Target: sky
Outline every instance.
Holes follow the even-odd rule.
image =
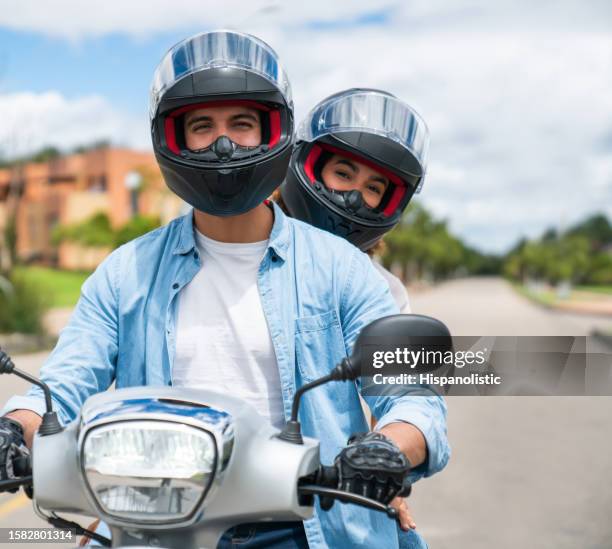
[[[488,252],[504,252],[522,237],[536,237],[548,227],[565,228],[597,211],[612,215],[612,3],[608,1],[544,0],[537,2],[498,0],[322,1],[296,2],[227,0],[222,2],[196,0],[98,1],[61,0],[43,4],[34,0],[0,0],[0,153],[9,157],[52,145],[65,149],[105,138],[118,145],[150,150],[147,95],[154,69],[167,49],[178,41],[196,33],[223,27],[253,33],[269,43],[278,53],[292,83],[297,122],[326,95],[351,87],[375,87],[393,93],[416,109],[427,121],[431,136],[427,176],[419,199],[469,244]]]

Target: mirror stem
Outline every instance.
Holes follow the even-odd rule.
[[[324,384],[330,381],[337,381],[354,380],[356,377],[356,372],[352,369],[349,357],[343,359],[341,363],[337,365],[331,373],[318,379],[304,385],[297,389],[293,398],[291,417],[278,437],[282,440],[296,444],[303,444],[303,438],[301,432],[301,426],[298,420],[299,407],[302,395],[306,392],[316,387]]]
[[[15,368],[14,364],[8,354],[0,348],[0,374],[13,374],[41,388],[44,394],[46,407],[46,411],[43,416],[41,425],[39,426],[38,433],[43,436],[59,433],[63,430],[55,412],[52,407],[52,398],[50,389],[46,384],[28,373]]]

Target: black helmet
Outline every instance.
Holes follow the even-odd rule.
[[[317,105],[300,125],[287,177],[280,189],[281,196],[291,216],[343,237],[364,251],[369,249],[398,223],[413,194],[420,191],[424,177],[429,136],[426,124],[414,110],[391,94],[382,91],[369,89],[350,89],[330,96]],[[385,175],[389,182],[378,206],[373,208],[366,205],[359,191],[338,191],[327,188],[321,178],[322,168],[334,153],[363,163]]]
[[[178,196],[198,210],[217,216],[237,215],[250,210],[266,199],[285,177],[292,149],[293,133],[293,106],[289,81],[274,52],[266,43],[250,35],[231,31],[215,31],[197,35],[178,43],[165,55],[155,72],[151,90],[150,108],[151,130],[154,151],[166,184]],[[235,105],[252,107],[258,111],[261,124],[261,144],[254,147],[239,146],[226,136],[221,136],[207,148],[193,151],[187,148],[184,135],[184,120],[188,111],[204,107]]]

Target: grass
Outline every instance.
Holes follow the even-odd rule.
[[[599,286],[578,286],[575,288],[577,291],[581,291],[597,293],[601,293],[609,295],[612,295],[612,285],[603,285]]]
[[[34,285],[38,286],[47,295],[49,307],[70,307],[75,305],[78,300],[80,293],[80,288],[90,273],[86,272],[63,271],[44,267],[32,266],[26,267],[17,267],[17,274],[24,277],[28,281]]]
[[[517,283],[513,283],[513,286],[518,293],[542,305],[549,307],[554,306],[557,301],[557,297],[553,291],[534,292],[527,289],[524,285]]]
[[[597,294],[601,295],[612,296],[612,286],[576,286],[572,288],[569,298],[565,299],[560,299],[557,295],[555,290],[549,289],[537,292],[529,289],[525,286],[517,282],[513,282],[513,286],[517,292],[531,300],[547,307],[554,307],[563,302],[589,302],[597,299]]]

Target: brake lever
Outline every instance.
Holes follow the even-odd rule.
[[[395,508],[383,504],[373,499],[349,492],[332,488],[321,487],[315,484],[306,484],[298,487],[298,491],[302,494],[307,495],[316,495],[333,498],[346,503],[352,503],[378,511],[383,512],[391,519],[398,520],[398,512]]]

